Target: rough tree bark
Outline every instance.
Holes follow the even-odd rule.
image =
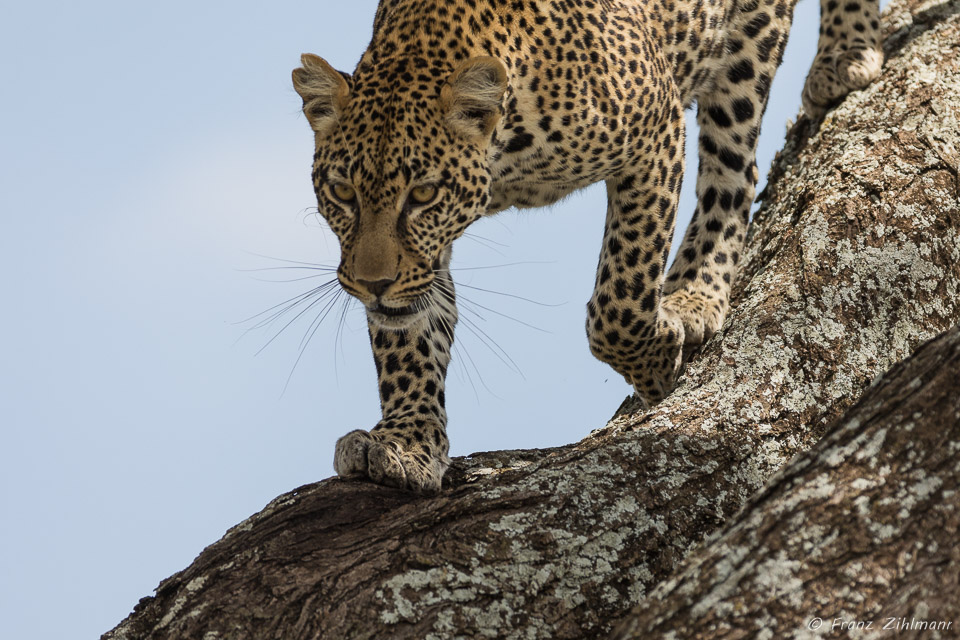
[[[282,495],[202,552],[190,567],[168,578],[104,639],[391,638],[602,638],[625,616],[618,637],[716,637],[780,637],[803,630],[804,617],[917,616],[950,615],[960,625],[955,600],[929,590],[957,588],[957,465],[960,458],[957,405],[957,334],[926,347],[908,366],[899,368],[842,420],[873,381],[923,343],[960,322],[960,1],[894,0],[885,16],[887,60],[882,78],[832,111],[820,127],[801,117],[772,170],[735,289],[733,311],[720,333],[694,355],[676,392],[650,412],[632,412],[628,402],[608,425],[575,444],[549,450],[490,452],[456,460],[440,496],[421,497],[363,483],[329,479]],[[699,549],[672,580],[685,555],[727,521],[721,536]],[[912,597],[929,592],[925,610]],[[731,520],[766,483],[767,488]]]
[[[712,639],[748,637],[807,638],[856,630],[865,638],[910,632],[911,637],[958,638],[960,629],[960,417],[960,327],[954,328],[890,371],[827,436],[781,471],[713,541],[690,555],[677,576],[660,585],[620,626],[612,638],[693,638]]]

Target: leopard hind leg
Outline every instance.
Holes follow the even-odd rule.
[[[758,176],[755,157],[761,119],[766,106],[772,79],[780,62],[792,19],[790,11],[756,1],[748,1],[740,6],[740,13],[727,41],[723,64],[717,69],[712,83],[698,96],[699,162],[696,189],[698,201],[692,219],[664,285],[664,308],[679,317],[683,324],[686,349],[691,348],[707,340],[720,329],[728,310],[731,286],[741,257]]]
[[[864,88],[880,74],[883,56],[880,44],[879,21],[879,4],[877,0],[821,0],[820,30],[817,54],[806,79],[803,95],[804,111],[811,117],[820,117],[852,91]]]

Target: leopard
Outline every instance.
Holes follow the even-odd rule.
[[[338,476],[421,493],[437,493],[450,464],[444,389],[459,312],[450,267],[453,243],[477,220],[511,208],[545,207],[597,181],[606,183],[607,205],[594,289],[586,307],[586,333],[591,352],[625,378],[647,408],[663,400],[676,385],[685,350],[701,345],[719,331],[728,311],[731,285],[741,258],[758,180],[756,146],[772,80],[782,59],[796,0],[381,0],[376,10],[371,41],[352,74],[337,70],[316,54],[303,54],[291,77],[315,141],[312,176],[319,212],[340,244],[339,286],[363,304],[376,369],[382,417],[373,428],[352,430],[335,442],[334,468]],[[878,0],[822,0],[817,52],[802,91],[803,111],[819,119],[851,92],[865,88],[882,70]],[[699,130],[695,209],[671,267],[667,269],[684,170],[685,110],[695,105]]]

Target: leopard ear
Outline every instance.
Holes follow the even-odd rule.
[[[502,115],[502,99],[507,87],[507,73],[503,65],[498,59],[491,57],[474,57],[463,62],[451,75],[441,90],[441,105],[445,112],[448,125],[456,132],[469,139],[485,139],[489,137]]]
[[[323,59],[313,54],[302,54],[301,59],[302,67],[294,70],[292,76],[294,88],[303,100],[303,110],[313,130],[319,135],[327,134],[337,122],[341,111],[349,98],[350,88],[344,75],[337,71]]]

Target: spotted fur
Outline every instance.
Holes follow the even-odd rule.
[[[586,309],[590,350],[626,378],[649,404],[658,402],[673,388],[684,344],[699,344],[717,331],[726,315],[730,286],[739,262],[757,177],[755,149],[770,86],[786,42],[795,0],[380,0],[371,42],[353,74],[338,73],[319,57],[307,54],[292,76],[316,139],[313,180],[321,212],[341,242],[340,284],[366,306],[384,418],[370,431],[356,430],[338,440],[334,462],[338,474],[420,491],[437,490],[448,464],[444,384],[457,317],[454,287],[449,271],[450,246],[476,219],[508,208],[544,206],[596,181],[607,183],[608,205],[595,289]],[[803,94],[805,110],[818,115],[852,89],[864,86],[880,72],[876,0],[823,0],[820,46]],[[696,101],[700,128],[696,210],[672,268],[666,271],[684,166],[684,109]]]

